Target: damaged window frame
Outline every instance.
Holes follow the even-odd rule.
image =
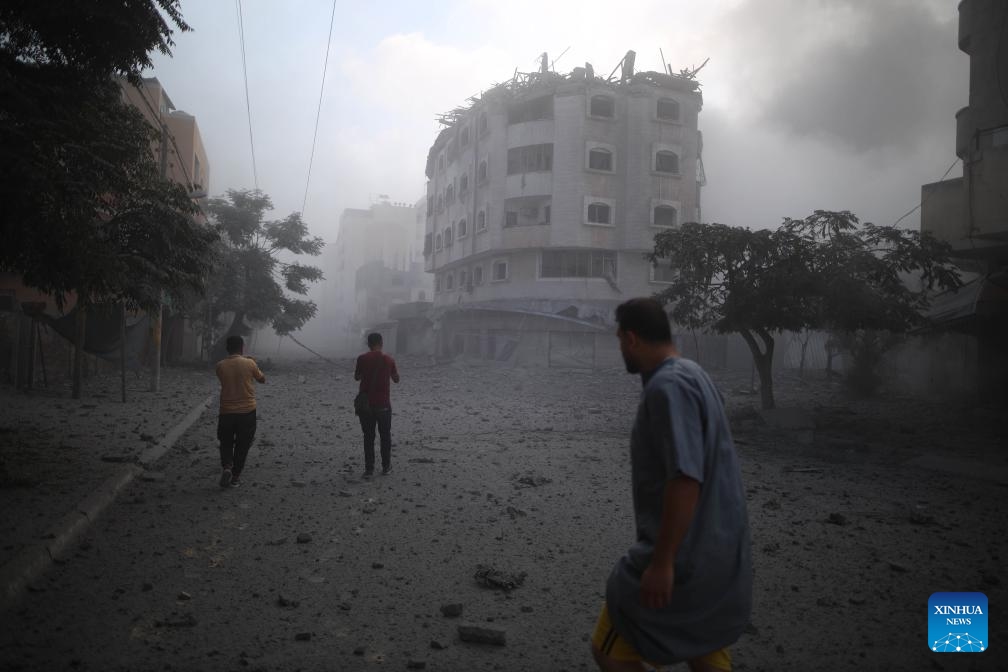
[[[652,206],[652,211],[651,226],[664,229],[669,229],[678,227],[679,213],[678,209],[673,203],[657,203]],[[671,223],[666,222],[668,216],[666,213],[663,217],[666,221],[659,222],[659,210],[666,211],[671,211]]]
[[[457,222],[456,227],[457,232],[456,234],[456,238],[459,239],[466,237],[468,232],[467,220],[463,217]]]
[[[681,105],[679,101],[673,98],[667,97],[657,99],[655,111],[656,119],[663,122],[670,122],[679,123],[681,120]]]
[[[541,143],[530,145],[526,145],[508,149],[507,166],[507,175],[515,175],[533,172],[552,172],[553,166],[553,154],[554,148],[553,143]]]
[[[507,282],[510,278],[509,260],[504,259],[497,259],[492,262],[491,282]],[[498,270],[499,268],[503,268],[503,273],[499,275]]]
[[[678,153],[668,149],[659,149],[654,152],[653,172],[668,175],[681,175],[680,168],[680,162]],[[670,161],[669,156],[673,160],[674,166],[674,170],[669,170],[667,166],[663,168],[663,158],[665,162]]]
[[[473,284],[476,286],[482,286],[484,279],[483,265],[475,265],[473,268]]]
[[[488,161],[489,160],[485,159],[480,162],[478,167],[477,184],[482,185],[486,184],[488,180]]]
[[[515,102],[508,106],[507,113],[509,125],[545,120],[552,120],[554,116],[554,94],[549,94],[531,97]]]
[[[451,248],[453,244],[452,226],[449,226],[445,228],[443,233],[444,237],[444,245],[445,249]]]
[[[599,119],[612,120],[616,118],[615,108],[616,102],[615,96],[607,94],[593,94],[589,96],[588,109],[588,116],[595,119]],[[595,103],[604,103],[606,108],[602,109]]]
[[[608,273],[614,280],[617,261],[617,252],[610,250],[542,250],[540,254],[539,273],[539,279],[548,280],[581,279],[605,279]]]
[[[484,209],[479,211],[477,218],[476,231],[477,233],[481,232],[486,231],[486,223],[487,217],[486,210]]]
[[[613,173],[615,170],[615,152],[609,148],[598,144],[589,146],[587,160],[587,170],[595,172],[608,173]],[[593,163],[600,164],[596,157],[605,159],[602,163],[607,165],[607,167],[600,167],[600,165],[593,165]]]
[[[435,235],[435,251],[441,251],[443,248],[443,241],[441,232]]]
[[[615,226],[614,219],[614,205],[607,199],[602,199],[595,197],[591,197],[586,205],[585,218],[586,224],[596,226]],[[604,220],[598,218],[604,213],[605,217]]]

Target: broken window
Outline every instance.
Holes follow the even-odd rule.
[[[599,224],[610,224],[611,208],[608,204],[597,202],[589,203],[588,210],[588,222]]]
[[[603,148],[592,148],[589,152],[589,169],[611,172],[613,169],[613,157],[612,152]]]
[[[442,238],[442,236],[439,232],[435,237],[435,250],[439,250],[443,249]]]
[[[675,227],[677,224],[677,212],[674,207],[665,205],[659,205],[654,208],[654,226],[671,227]]]
[[[508,150],[508,164],[507,171],[508,175],[530,172],[552,171],[553,143],[544,143],[546,144],[531,145],[513,148]]]
[[[488,172],[487,163],[484,159],[484,161],[480,162],[478,170],[478,182],[482,184],[487,180]]]
[[[665,98],[663,99],[659,99],[657,103],[657,115],[658,119],[676,121],[678,121],[680,116],[680,106],[677,100]]]
[[[544,219],[542,223],[547,225],[551,223],[551,205],[547,205],[543,207]]]
[[[464,218],[458,221],[457,228],[457,235],[459,238],[464,237],[467,233],[467,222]]]
[[[548,95],[522,101],[511,105],[508,110],[508,124],[515,124],[530,121],[553,118],[553,95]]]
[[[486,229],[486,212],[482,210],[477,214],[477,231],[482,231]]]
[[[445,290],[452,290],[454,287],[454,277],[453,273],[447,273],[445,276]]]
[[[544,250],[541,254],[540,278],[600,278],[608,275],[615,278],[616,257],[614,252],[606,251]]]
[[[668,151],[660,151],[656,153],[655,164],[655,171],[675,174],[679,174],[679,158],[674,152]]]
[[[431,254],[433,245],[433,237],[431,233],[426,233],[424,240],[424,248],[423,252],[424,256],[428,256]]]
[[[519,213],[516,211],[510,210],[505,212],[505,218],[504,227],[510,227],[517,226]]]
[[[483,285],[483,266],[475,266],[473,270],[473,283],[476,285]]]
[[[468,190],[469,185],[468,182],[468,175],[466,174],[460,175],[459,188],[460,195],[465,194]]]
[[[493,274],[492,279],[496,281],[500,281],[508,279],[508,261],[500,260],[493,263]]]
[[[454,202],[455,198],[454,189],[454,185],[448,185],[446,189],[445,196],[445,203],[450,204]]]
[[[439,213],[443,212],[444,208],[444,199],[442,194],[439,194],[437,198],[437,212]]]
[[[596,117],[613,118],[615,114],[615,102],[613,97],[605,95],[596,95],[591,97],[590,102],[590,115]]]
[[[452,246],[452,227],[447,227],[444,231],[444,243],[445,249]]]

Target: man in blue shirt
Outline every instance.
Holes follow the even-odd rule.
[[[732,669],[727,647],[738,639],[749,622],[752,598],[751,547],[745,497],[738,461],[720,393],[700,365],[679,356],[663,306],[656,299],[637,298],[620,305],[616,310],[617,334],[628,373],[641,374],[643,388],[631,437],[632,488],[637,540],[615,566],[607,582],[606,598],[592,638],[592,652],[601,670],[638,670],[684,662],[695,672]]]

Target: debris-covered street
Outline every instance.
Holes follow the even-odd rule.
[[[525,670],[592,669],[588,645],[610,567],[632,539],[627,445],[639,381],[621,370],[521,369],[440,365],[407,358],[400,362],[402,384],[393,388],[393,472],[364,482],[359,428],[351,411],[352,365],[281,363],[265,368],[269,382],[259,388],[259,430],[240,489],[220,489],[213,405],[151,470],[127,486],[77,546],[33,584],[0,628],[0,667],[7,669],[343,670],[348,669]],[[749,497],[756,575],[753,626],[733,650],[736,669],[931,669],[926,644],[926,605],[932,590],[979,590],[995,605],[1005,600],[998,574],[1006,553],[1005,493],[1008,463],[983,415],[920,401],[847,402],[838,387],[782,375],[778,405],[804,408],[816,424],[816,432],[766,426],[746,376],[714,375],[728,402]],[[212,392],[210,372],[167,370],[166,389],[180,391],[169,408],[152,409],[141,391],[134,394],[135,423],[124,418],[114,397],[61,403],[73,425],[74,440],[32,417],[32,407],[52,408],[52,397],[5,396],[0,425],[5,456],[2,489],[5,558],[67,511],[75,486],[106,465],[102,457],[141,449],[140,434],[164,433],[190,406]],[[55,465],[60,451],[77,455],[74,472],[60,473]],[[16,438],[32,459],[19,461],[8,445]],[[995,649],[975,669],[1000,669]],[[1003,619],[993,617],[991,640],[1004,639]],[[70,494],[33,500],[60,487]],[[110,375],[91,384],[115,386]]]

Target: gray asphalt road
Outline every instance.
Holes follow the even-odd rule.
[[[393,388],[393,474],[363,482],[359,429],[349,407],[354,389],[346,369],[301,366],[266,372],[271,382],[260,388],[259,433],[240,489],[219,489],[214,414],[207,413],[157,466],[160,475],[133,483],[90,532],[75,553],[37,582],[18,610],[5,614],[0,643],[2,669],[161,670],[320,670],[399,669],[456,670],[592,670],[587,648],[610,566],[632,539],[626,442],[639,383],[621,372],[530,371],[402,366],[403,385]],[[948,663],[925,650],[927,597],[932,591],[986,589],[992,605],[1005,603],[1002,572],[1006,535],[1002,485],[906,467],[902,455],[849,439],[808,446],[741,420],[736,430],[748,491],[758,578],[752,631],[734,648],[738,669],[920,669]],[[508,592],[484,587],[473,577],[481,564],[525,577],[521,585]],[[505,646],[464,643],[457,634],[462,623],[505,632]],[[440,608],[448,604],[462,604],[462,616],[446,618]],[[989,652],[978,669],[1000,669]]]

